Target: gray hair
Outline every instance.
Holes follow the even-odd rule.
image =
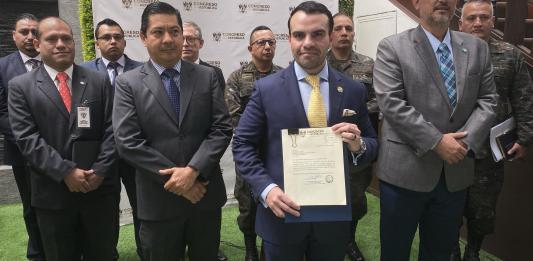
[[[466,0],[462,8],[461,9],[461,19],[464,18],[464,6],[468,4],[475,3],[482,3],[490,5],[490,9],[491,11],[490,13],[491,17],[494,16],[494,9],[493,4],[491,0]]]
[[[193,27],[197,32],[197,36],[200,40],[204,39],[202,37],[202,32],[200,27],[195,23],[191,21],[188,21],[184,22],[184,27],[189,26]]]

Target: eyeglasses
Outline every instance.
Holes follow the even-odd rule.
[[[195,40],[199,40],[199,38],[197,37],[189,36],[185,36],[184,38],[184,42],[185,41],[189,44],[193,44],[197,41]]]
[[[276,44],[276,40],[274,39],[261,39],[254,41],[251,45],[257,44],[258,46],[263,47],[268,43],[271,46],[275,46]]]
[[[105,34],[107,35],[103,35],[97,38],[99,40],[110,41],[112,38],[116,40],[114,41],[119,41],[124,39],[124,36],[119,34],[109,35],[111,34]]]

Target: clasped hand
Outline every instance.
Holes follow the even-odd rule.
[[[458,132],[454,133],[448,133],[444,134],[440,141],[434,149],[435,152],[444,160],[449,164],[455,164],[462,160],[466,156],[468,151],[465,143],[461,139],[467,136],[467,132]]]
[[[95,174],[94,170],[83,170],[76,167],[72,172],[65,176],[64,181],[68,188],[70,192],[79,192],[86,193],[97,189],[102,183],[104,178]]]
[[[159,173],[161,175],[170,175],[169,180],[164,184],[164,188],[168,191],[180,196],[184,197],[194,204],[200,201],[203,197],[207,191],[208,182],[201,182],[197,180],[198,175],[198,171],[188,166],[183,168],[179,167],[175,167],[167,169],[160,170]]]

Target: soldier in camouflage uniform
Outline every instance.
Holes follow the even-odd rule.
[[[460,30],[477,36],[486,41],[489,46],[497,91],[499,95],[498,105],[496,109],[497,119],[496,124],[500,123],[512,116],[516,119],[518,140],[509,151],[508,155],[513,155],[517,159],[523,159],[526,155],[527,146],[531,143],[533,136],[533,87],[527,67],[521,54],[512,44],[490,39],[490,32],[494,24],[493,8],[490,0],[470,0],[463,6],[462,17],[460,21]],[[498,197],[503,185],[504,175],[504,161],[494,162],[491,154],[488,140],[487,139],[484,155],[476,155],[474,184],[468,190],[464,215],[467,219],[468,241],[463,260],[479,260],[479,252],[484,237],[494,231],[495,211]],[[460,253],[458,248],[452,256],[452,260],[460,260]]]
[[[250,37],[250,42],[248,49],[252,57],[252,61],[244,65],[239,69],[231,73],[227,81],[225,95],[226,101],[232,120],[233,128],[235,129],[253,91],[254,82],[261,78],[274,73],[282,69],[280,66],[274,65],[272,61],[275,53],[276,41],[273,33],[270,28],[263,26],[258,26],[252,30]],[[256,209],[257,205],[252,196],[249,185],[244,181],[236,168],[236,181],[234,190],[234,194],[239,204],[239,214],[237,221],[240,229],[244,235],[246,250],[245,261],[259,260],[256,245],[255,221]]]
[[[333,16],[334,22],[332,37],[331,49],[328,54],[328,64],[337,70],[345,74],[350,76],[355,80],[361,81],[367,89],[368,99],[367,106],[373,127],[377,130],[379,110],[376,100],[373,85],[373,69],[374,61],[369,57],[359,54],[352,50],[352,47],[355,35],[353,22],[350,17],[340,13]],[[351,261],[362,261],[364,258],[356,243],[355,238],[357,223],[367,212],[367,201],[365,193],[372,179],[372,164],[368,164],[361,166],[350,165],[350,188],[352,204],[352,228],[351,239],[347,247],[347,254]]]

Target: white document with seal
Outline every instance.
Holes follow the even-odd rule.
[[[346,198],[343,151],[342,138],[338,135],[334,134],[331,128],[302,128],[298,129],[283,129],[281,132],[282,138],[283,158],[284,180],[284,192],[298,204],[302,206],[337,205],[347,205]]]

